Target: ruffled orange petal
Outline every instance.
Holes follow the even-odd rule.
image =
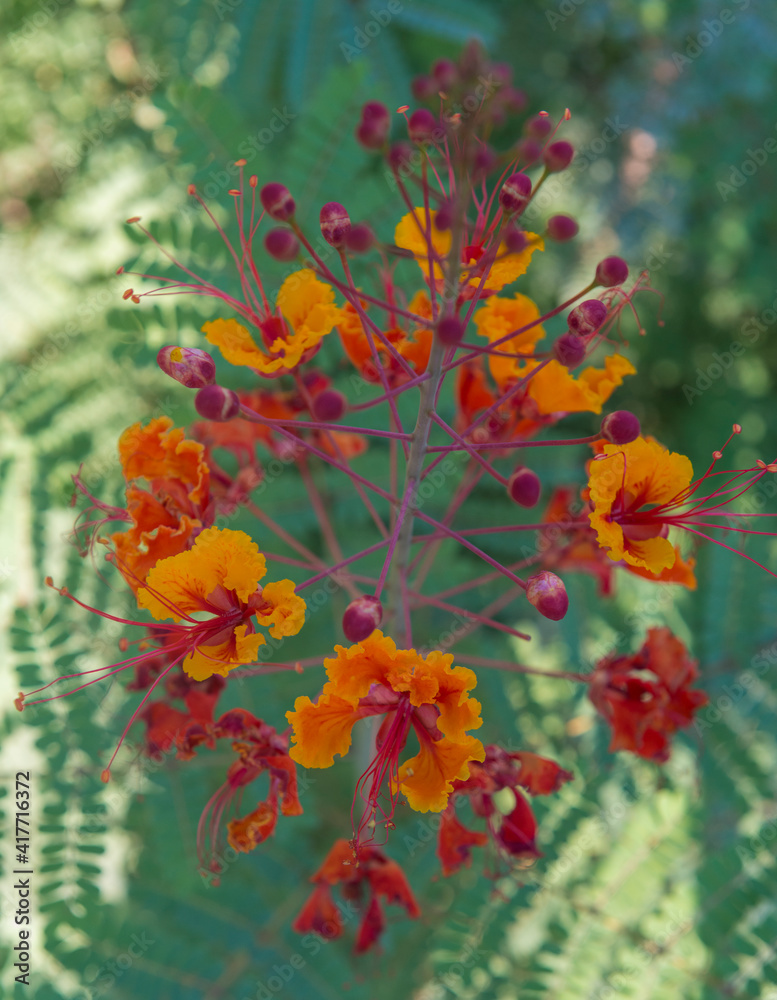
[[[512,298],[492,297],[473,316],[478,334],[487,338],[490,344],[500,340],[514,330],[519,330],[529,325],[529,329],[517,334],[498,346],[498,350],[523,354],[531,354],[537,342],[545,336],[544,328],[537,321],[541,315],[538,307],[531,299],[517,292]],[[516,377],[518,370],[518,362],[512,358],[489,354],[488,362],[491,373],[498,385],[503,386],[511,379]]]
[[[560,412],[584,412],[601,413],[603,405],[622,382],[625,375],[636,373],[634,367],[623,355],[616,354],[606,357],[604,370],[590,367],[583,370],[577,378],[563,365],[553,359],[538,368],[528,384],[528,396],[535,402],[538,415],[545,416]],[[536,365],[527,365],[524,374],[532,370]]]
[[[528,241],[528,245],[518,253],[511,253],[506,245],[502,243],[483,287],[487,290],[498,291],[524,274],[528,268],[532,257],[535,252],[544,250],[544,242],[542,238],[533,233],[525,231],[525,235]],[[471,287],[478,288],[480,283],[480,277],[472,276],[468,283]]]
[[[123,432],[119,440],[118,450],[125,478],[129,481],[141,478],[151,481],[162,479],[177,479],[187,487],[189,499],[196,504],[204,503],[207,499],[209,490],[209,470],[204,461],[204,447],[198,442],[186,439],[184,429],[174,427],[171,418],[162,416],[154,419],[144,427],[138,422]]]
[[[451,235],[449,231],[439,231],[434,224],[437,212],[431,209],[428,215],[422,205],[402,218],[395,228],[394,241],[397,246],[412,251],[427,280],[429,276],[429,270],[427,232],[434,249],[438,256],[444,259],[450,251],[451,243]],[[433,275],[435,280],[442,279],[443,273],[440,264],[433,262]]]
[[[644,578],[664,583],[675,583],[684,586],[690,590],[696,590],[697,582],[694,571],[696,561],[693,557],[685,561],[680,554],[679,549],[675,548],[676,557],[674,563],[669,567],[662,570],[656,574],[640,566],[628,565],[624,567],[634,574]]]
[[[185,672],[195,680],[200,681],[207,679],[215,674],[226,676],[235,667],[253,663],[257,660],[258,650],[266,641],[263,635],[256,633],[247,634],[247,626],[241,625],[236,628],[233,636],[221,643],[210,645],[200,645],[187,656],[182,665]]]
[[[219,318],[205,323],[201,328],[210,344],[218,347],[226,361],[237,366],[248,366],[267,374],[286,366],[285,357],[273,359],[257,345],[247,328],[234,319]]]
[[[355,700],[348,700],[334,693],[324,692],[315,704],[306,696],[297,697],[294,710],[286,713],[286,717],[292,728],[292,741],[296,744],[289,749],[289,757],[306,768],[325,768],[333,765],[335,755],[346,756],[351,744],[351,731],[360,714]]]
[[[341,696],[355,701],[367,695],[372,684],[383,684],[395,691],[408,691],[412,682],[413,671],[421,659],[415,651],[398,650],[394,641],[379,630],[375,630],[367,639],[350,647],[335,646],[336,658],[324,660],[330,682],[325,689],[336,691]],[[436,681],[426,678],[426,688],[433,695],[437,688]]]
[[[228,823],[228,842],[235,850],[246,853],[251,851],[270,836],[274,831],[277,821],[277,800],[274,796],[268,801],[262,802],[251,812],[244,817],[234,819]]]
[[[295,594],[295,585],[291,580],[285,579],[280,581],[268,583],[263,589],[262,594],[263,599],[274,607],[268,615],[261,611],[257,616],[261,624],[265,627],[269,627],[270,633],[275,639],[298,634],[304,624],[306,609],[306,603],[302,598]]]
[[[276,305],[293,329],[292,341],[295,351],[298,343],[302,347],[301,353],[320,342],[333,328],[340,319],[341,311],[335,304],[335,293],[331,287],[318,279],[311,269],[303,269],[288,276],[281,285],[276,301]]]
[[[466,779],[469,775],[469,762],[485,760],[485,750],[481,742],[474,737],[464,736],[461,740],[455,741],[445,737],[437,741],[424,740],[418,754],[401,765],[398,771],[397,782],[399,789],[405,796],[411,808],[420,812],[440,812],[446,807],[449,796],[453,790],[453,781]]]
[[[438,684],[438,689],[434,697],[434,702],[441,711],[436,726],[445,736],[456,741],[464,738],[467,731],[478,728],[483,724],[480,715],[481,704],[469,695],[469,691],[476,686],[477,678],[472,670],[459,666],[451,667],[454,655],[433,651],[426,658],[425,665],[428,672],[434,676]]]
[[[245,601],[255,592],[266,571],[265,560],[258,547],[245,532],[211,527],[200,533],[191,549],[157,563],[147,576],[147,587],[138,592],[138,603],[157,619],[180,620],[180,616],[170,605],[186,613],[208,610],[206,602],[210,594],[219,586],[235,591],[239,600]],[[151,589],[166,598],[167,604],[152,594]]]

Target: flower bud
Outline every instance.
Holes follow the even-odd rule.
[[[265,185],[261,188],[259,196],[261,203],[269,216],[277,221],[286,222],[295,215],[295,203],[288,189],[280,183],[274,182]]]
[[[506,179],[499,193],[499,201],[505,212],[512,214],[521,212],[525,208],[532,190],[532,184],[530,178],[524,173],[516,173]]]
[[[491,172],[495,167],[498,161],[497,155],[490,146],[483,144],[478,148],[473,159],[473,170],[478,173],[487,174]]]
[[[565,242],[574,238],[579,233],[579,227],[577,222],[571,217],[567,215],[560,214],[552,216],[548,221],[546,233],[549,239],[559,242]]]
[[[441,58],[435,62],[432,68],[432,74],[440,90],[448,91],[457,82],[458,74],[457,68],[453,62],[449,59]]]
[[[387,157],[388,163],[392,170],[398,171],[406,168],[412,165],[412,159],[415,153],[408,144],[403,142],[399,142],[393,144],[390,148]]]
[[[427,109],[421,108],[413,112],[410,117],[408,123],[408,136],[412,142],[421,143],[434,141],[434,136],[440,128],[439,120]]]
[[[607,316],[607,308],[599,299],[587,299],[569,313],[567,319],[569,330],[583,337],[590,336],[602,326]]]
[[[371,228],[362,222],[353,226],[347,234],[345,238],[345,244],[348,250],[354,253],[362,253],[368,251],[374,244],[375,238]]]
[[[174,346],[165,346],[160,349],[157,356],[157,362],[162,371],[186,387],[200,389],[215,382],[216,367],[213,358],[205,351],[193,348],[185,348]]]
[[[508,480],[507,488],[510,498],[521,506],[528,508],[534,507],[539,500],[541,492],[541,481],[535,472],[525,466],[517,466]]]
[[[511,224],[504,229],[502,239],[509,252],[514,253],[520,253],[527,247],[528,241],[524,232],[518,227]]]
[[[575,368],[585,359],[586,349],[585,341],[577,335],[568,331],[557,339],[553,346],[553,355],[561,364],[568,368]]]
[[[331,202],[325,204],[320,210],[320,226],[323,237],[328,243],[336,248],[342,247],[351,228],[350,218],[345,208],[339,203]]]
[[[525,138],[518,142],[515,148],[517,156],[520,162],[527,166],[537,162],[542,157],[542,148],[539,142],[532,138]]]
[[[553,131],[553,123],[550,117],[546,115],[539,115],[525,123],[524,130],[526,135],[534,139],[541,140],[547,137]]]
[[[316,421],[335,421],[341,418],[345,411],[347,405],[347,401],[344,395],[337,391],[328,389],[321,392],[315,397],[312,403],[312,414]]]
[[[419,75],[412,80],[411,85],[411,90],[417,101],[428,101],[436,95],[438,88],[435,80],[430,75]]]
[[[364,104],[361,111],[363,121],[377,122],[382,121],[390,123],[390,114],[388,108],[380,102],[376,101],[369,101]]]
[[[548,571],[541,571],[528,577],[526,595],[530,603],[545,617],[551,620],[556,621],[563,619],[568,609],[568,596],[562,580],[554,574]]]
[[[560,140],[549,145],[545,150],[543,154],[543,161],[548,172],[560,172],[567,168],[570,164],[574,156],[574,148],[570,143],[564,140]]]
[[[200,416],[206,419],[221,422],[231,420],[240,413],[240,401],[236,393],[231,390],[215,384],[210,384],[199,390],[195,398],[195,407]]]
[[[462,340],[464,333],[464,327],[460,319],[452,314],[441,318],[437,325],[437,335],[440,341],[445,344],[451,346],[458,344]]]
[[[611,287],[622,284],[628,278],[628,266],[624,260],[617,256],[609,256],[601,261],[597,267],[595,275],[595,279],[598,284],[605,287]]]
[[[434,225],[435,229],[441,232],[450,230],[453,222],[453,203],[449,200],[445,200],[437,210],[434,217]]]
[[[619,410],[611,413],[604,417],[601,426],[601,434],[610,442],[617,445],[627,444],[635,440],[641,433],[640,423],[637,417],[629,411]]]
[[[369,637],[376,628],[381,624],[383,612],[382,606],[379,600],[373,596],[366,596],[353,600],[347,607],[344,613],[342,624],[344,635],[350,642],[357,643]]]
[[[362,109],[362,119],[356,130],[357,140],[368,149],[381,149],[386,143],[391,125],[390,116],[387,107],[380,102],[372,101],[365,104]]]
[[[268,231],[264,239],[264,244],[268,254],[277,260],[287,262],[296,259],[299,253],[300,247],[299,241],[290,229],[275,228]]]

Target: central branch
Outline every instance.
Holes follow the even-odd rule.
[[[445,376],[443,365],[446,347],[435,332],[433,344],[426,371],[428,378],[422,385],[419,409],[407,462],[402,505],[398,513],[401,523],[391,569],[391,604],[394,620],[394,628],[401,646],[409,644],[410,638],[406,624],[408,617],[405,613],[407,574],[416,508],[416,496],[422,477],[439,389]],[[457,199],[450,250],[445,264],[442,303],[438,318],[454,314],[458,297],[461,261],[467,206],[466,185],[456,184]],[[427,208],[425,215],[428,229],[433,225]],[[427,237],[431,245],[431,235],[427,233]]]

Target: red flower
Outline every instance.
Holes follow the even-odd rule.
[[[670,756],[669,738],[676,730],[691,725],[695,712],[708,702],[708,696],[702,691],[690,689],[698,674],[696,661],[691,659],[684,645],[667,627],[650,629],[643,647],[633,655],[607,657],[597,664],[589,690],[591,701],[612,727],[613,735],[609,750],[629,750],[645,758],[664,763]]]
[[[400,867],[379,848],[371,846],[360,847],[358,863],[349,841],[340,838],[335,843],[318,871],[310,879],[316,886],[292,925],[298,933],[314,932],[325,938],[332,939],[340,936],[344,929],[341,913],[332,895],[332,886],[339,884],[344,898],[357,904],[364,901],[365,891],[368,895],[355,943],[355,952],[360,953],[367,951],[379,938],[385,927],[385,921],[381,899],[390,904],[402,906],[411,918],[420,917],[420,909]]]
[[[217,873],[220,868],[215,856],[221,820],[235,799],[241,802],[244,788],[266,772],[269,776],[268,796],[246,815],[232,819],[227,825],[229,845],[238,851],[248,853],[274,833],[279,810],[285,816],[299,815],[303,812],[298,796],[295,764],[288,755],[288,738],[244,709],[235,708],[222,715],[213,726],[214,739],[233,739],[232,747],[239,756],[228,769],[226,782],[214,793],[203,811],[198,827],[198,853],[202,865]]]
[[[470,763],[470,778],[456,782],[439,830],[437,851],[444,875],[449,876],[463,866],[471,863],[471,847],[486,845],[490,836],[500,853],[526,862],[541,856],[536,844],[537,823],[529,803],[519,787],[534,795],[553,793],[574,776],[549,759],[527,752],[509,752],[490,744],[486,749],[486,758],[482,764],[476,762]],[[487,821],[487,833],[472,831],[462,825],[455,815],[457,798],[461,795],[468,795],[473,812]],[[508,815],[501,814],[494,801],[494,794],[506,788],[512,789],[516,803]]]

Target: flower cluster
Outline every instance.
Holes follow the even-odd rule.
[[[214,302],[220,313],[203,324],[201,346],[166,345],[157,355],[161,371],[193,391],[197,417],[188,431],[163,416],[128,428],[119,440],[119,460],[127,484],[123,507],[96,498],[73,476],[82,504],[74,535],[85,554],[101,545],[145,617],[123,618],[88,609],[142,632],[119,643],[127,658],[93,673],[69,675],[75,689],[130,668],[130,691],[144,692],[103,774],[105,781],[131,723],[143,720],[147,754],[174,753],[183,761],[228,739],[236,756],[204,810],[197,837],[201,864],[216,876],[223,825],[233,850],[250,852],[302,812],[297,769],[326,769],[350,754],[357,726],[360,766],[349,821],[312,880],[315,888],[293,924],[298,931],[336,938],[345,926],[332,889],[361,912],[355,950],[370,949],[384,931],[386,902],[418,918],[419,906],[403,872],[384,850],[401,812],[439,813],[438,857],[445,877],[471,863],[475,847],[488,847],[500,865],[526,866],[541,856],[531,796],[556,795],[573,775],[548,757],[502,747],[516,734],[495,732],[475,693],[480,672],[495,668],[537,673],[517,663],[458,653],[418,632],[428,609],[465,618],[467,635],[482,627],[524,639],[501,610],[559,621],[567,613],[566,573],[591,573],[603,599],[615,592],[619,570],[664,585],[696,588],[694,547],[724,531],[756,536],[735,501],[777,467],[775,463],[721,472],[722,448],[701,477],[689,461],[642,432],[637,416],[610,403],[636,366],[619,331],[648,282],[645,273],[630,282],[625,260],[608,255],[574,294],[544,310],[520,288],[526,270],[540,267],[552,244],[574,239],[579,224],[563,213],[527,229],[521,220],[548,176],[568,168],[576,150],[561,134],[570,113],[555,122],[543,111],[510,125],[528,103],[505,66],[491,66],[475,44],[455,63],[442,59],[414,85],[418,108],[399,108],[400,139],[387,107],[367,102],[355,132],[360,145],[381,161],[397,201],[394,229],[380,235],[336,201],[322,205],[319,237],[299,220],[293,195],[281,182],[261,183],[238,160],[239,185],[230,192],[238,228],[233,240],[193,185],[189,191],[222,237],[237,275],[226,290],[177,261],[184,278],[142,275],[124,298],[136,304],[156,295],[191,294]],[[671,739],[705,702],[694,661],[668,628],[654,628],[636,654],[605,657],[591,674],[543,671],[587,687],[591,701],[613,733],[611,747],[661,763],[669,757]],[[236,674],[267,685],[280,670],[315,676],[283,715],[267,723],[239,706],[216,716],[216,704]],[[339,625],[346,643],[305,659],[274,652],[305,628],[314,641],[326,631],[310,623],[308,593],[323,580],[350,596]],[[296,535],[271,515],[271,467],[281,461],[298,472],[320,527],[320,546]],[[322,476],[338,477],[361,506],[375,539],[360,550],[337,530]],[[506,523],[475,525],[460,514],[481,482],[497,484],[513,506]],[[579,468],[578,479],[548,492],[533,463],[534,448],[563,449],[563,469]],[[426,582],[437,553],[483,567],[443,590]],[[521,533],[535,542],[521,562],[505,561],[503,543]],[[269,258],[288,267],[275,295],[263,276]],[[52,682],[17,699],[19,709],[50,700]],[[497,581],[504,587],[497,602],[478,604],[481,586]],[[558,430],[572,414],[590,430],[583,438]],[[265,783],[256,805],[245,810],[242,794],[255,782]],[[456,812],[464,802],[485,829],[471,829]],[[498,149],[489,142],[496,127],[512,137]],[[88,605],[62,587],[57,590],[84,609]],[[544,510],[531,524],[524,511]],[[367,470],[387,469],[376,481]]]

